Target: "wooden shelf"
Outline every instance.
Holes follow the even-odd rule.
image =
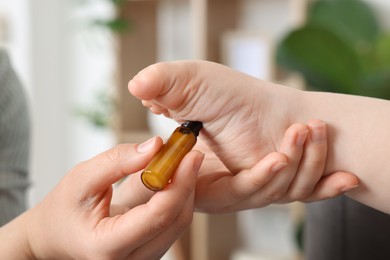
[[[157,1],[130,1],[119,10],[119,15],[123,17],[130,17],[132,24],[132,29],[128,32],[120,34],[118,38],[117,69],[117,78],[118,84],[117,97],[118,115],[117,123],[115,128],[119,136],[127,135],[129,139],[128,142],[136,142],[129,133],[134,132],[134,137],[137,137],[139,132],[148,132],[148,127],[146,118],[147,110],[142,105],[140,101],[130,95],[127,87],[129,80],[135,76],[139,71],[151,64],[156,63],[157,47],[157,38],[156,34],[157,28]]]

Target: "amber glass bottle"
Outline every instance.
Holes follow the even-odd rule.
[[[172,178],[178,166],[185,155],[193,148],[196,143],[199,132],[202,128],[202,123],[195,121],[187,121],[177,128],[175,130],[166,143],[162,147],[142,173],[141,178],[145,186],[154,191],[158,191],[164,188]]]

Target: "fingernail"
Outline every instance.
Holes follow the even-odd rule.
[[[151,138],[146,141],[142,143],[137,146],[137,152],[142,153],[144,153],[148,151],[153,147],[155,143],[156,137],[153,137]]]
[[[309,123],[309,127],[311,128],[310,135],[311,140],[314,142],[320,142],[325,141],[326,131],[325,124],[321,121],[315,121],[317,122],[313,122]]]
[[[360,185],[356,185],[352,186],[344,186],[341,190],[341,192],[345,192],[349,191],[358,187]]]
[[[298,134],[296,141],[296,146],[300,147],[303,146],[304,142],[305,143],[309,130],[305,130],[307,131],[303,131]]]
[[[271,167],[271,171],[274,173],[278,172],[279,171],[286,166],[287,166],[288,163],[284,162],[277,162]]]
[[[202,163],[205,156],[205,154],[204,153],[200,153],[200,155],[198,155],[198,157],[193,166],[194,167],[194,171],[197,172],[198,172],[200,168]]]

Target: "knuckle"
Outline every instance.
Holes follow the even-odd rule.
[[[233,201],[240,201],[244,198],[246,197],[246,193],[243,191],[239,189],[234,189],[236,188],[232,189],[231,189],[230,193],[229,191],[230,197],[231,197]]]
[[[262,176],[260,177],[252,178],[251,183],[252,181],[252,185],[254,185],[256,187],[260,188],[264,186],[268,181],[268,179],[267,179]]]
[[[113,148],[105,152],[104,154],[107,159],[108,160],[112,162],[116,162],[120,161],[123,157],[124,154],[127,149],[127,146],[124,144],[119,144],[121,145],[117,145]]]
[[[189,210],[188,210],[184,212],[183,213],[175,222],[175,225],[176,223],[178,229],[180,232],[186,230],[191,224],[193,220],[193,212]]]
[[[317,158],[307,161],[307,164],[310,169],[315,169],[322,170],[322,169],[324,166],[324,159],[322,159],[322,156],[321,158]]]
[[[267,200],[273,202],[281,199],[286,194],[282,191],[275,191],[271,192],[268,192],[266,195]]]
[[[290,196],[291,200],[295,201],[299,200],[303,200],[310,196],[312,192],[312,189],[308,188],[298,188],[300,189],[295,189],[291,192],[289,198]]]
[[[156,217],[152,227],[155,230],[153,231],[159,232],[165,230],[171,226],[174,222],[175,219],[173,215],[169,213],[161,213]]]

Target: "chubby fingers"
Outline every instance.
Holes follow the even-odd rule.
[[[304,202],[310,202],[322,200],[332,198],[338,196],[359,186],[359,179],[354,175],[350,173],[344,172],[336,172],[322,178],[318,183],[316,187],[310,196],[301,201]]]
[[[279,151],[287,156],[288,160],[288,165],[281,170],[261,191],[261,195],[271,203],[283,198],[286,194],[292,182],[296,177],[298,168],[301,162],[302,156],[304,152],[304,148],[305,142],[309,134],[309,129],[306,125],[297,123],[292,125],[287,129],[285,134]]]
[[[255,193],[262,189],[265,185],[273,179],[277,173],[288,164],[287,157],[281,153],[275,152],[269,154],[251,168],[234,175],[227,171],[215,172],[212,174],[204,174],[198,178],[196,191],[196,205],[199,210],[214,213],[228,212],[232,209],[245,209],[249,206],[244,202]],[[257,202],[256,207],[261,206]],[[234,205],[239,205],[236,207],[232,206]]]
[[[319,120],[313,120],[307,123],[309,130],[309,135],[305,142],[304,151],[299,164],[295,166],[296,175],[285,197],[277,202],[304,201],[313,201],[322,200],[335,197],[358,186],[359,180],[352,174],[340,171],[324,177],[324,170],[327,158],[327,133],[325,123]],[[289,154],[289,159],[292,157]]]
[[[322,175],[326,164],[327,154],[327,132],[325,123],[319,120],[313,120],[307,123],[310,132],[305,144],[303,156],[297,169],[297,174],[289,189],[288,197],[292,200],[301,200],[311,195],[320,179]]]
[[[337,176],[327,179],[323,179],[320,186],[319,184],[326,163],[327,151],[326,127],[324,123],[318,120],[312,120],[307,125],[299,124],[295,124],[289,127],[285,135],[279,152],[283,153],[287,156],[289,164],[278,172],[278,174],[262,188],[242,202],[243,205],[234,205],[233,209],[241,207],[247,203],[246,207],[259,207],[274,203],[287,203],[292,201],[303,200],[307,198],[314,200],[320,200],[332,197],[341,194],[342,184],[337,182]],[[344,182],[351,181],[347,176]],[[340,179],[343,176],[339,175]]]

